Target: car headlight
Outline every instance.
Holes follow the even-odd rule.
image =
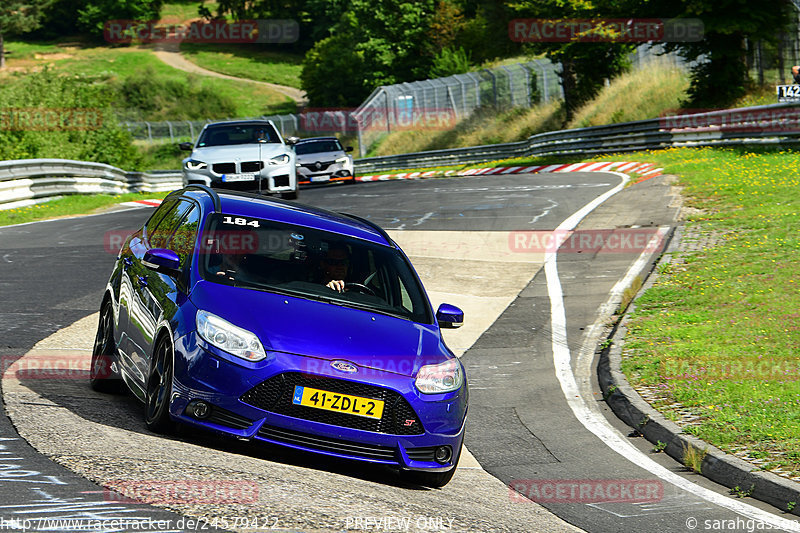
[[[208,167],[207,163],[201,161],[195,160],[189,160],[185,163],[185,167],[189,170],[202,170]]]
[[[289,163],[290,159],[289,155],[283,154],[278,156],[277,156],[270,159],[269,162],[270,165],[281,165]]]
[[[196,316],[197,333],[205,340],[214,346],[233,355],[249,361],[255,362],[266,358],[266,353],[258,337],[245,329],[240,328],[213,314],[200,310]]]
[[[346,155],[335,160],[335,163],[345,165],[349,162],[349,159]]]
[[[460,362],[454,358],[440,364],[430,365],[425,365],[419,370],[415,383],[416,388],[421,392],[427,394],[451,392],[460,388],[464,380],[464,373]]]

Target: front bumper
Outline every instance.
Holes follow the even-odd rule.
[[[209,170],[197,171],[183,170],[185,184],[197,183],[216,188],[224,188],[238,190],[259,190],[265,193],[274,193],[291,192],[297,190],[297,177],[296,170],[293,164],[268,165],[258,172],[254,180],[240,181],[230,181],[227,174],[217,174]]]
[[[425,396],[414,389],[413,379],[405,376],[362,368],[356,374],[344,375],[333,370],[328,361],[290,354],[271,352],[268,358],[258,363],[243,362],[207,344],[191,333],[175,343],[175,378],[170,408],[171,417],[184,423],[240,438],[261,441],[324,455],[392,466],[410,470],[448,471],[457,463],[463,439],[468,397],[466,385],[452,393]],[[348,427],[336,424],[337,417],[362,418],[335,412],[332,416],[304,418],[305,414],[282,407],[254,406],[253,396],[247,393],[268,380],[290,375],[294,378],[308,380],[323,391],[332,379],[353,387],[371,387],[384,389],[391,398],[401,398],[415,415],[409,415],[407,410],[387,411],[384,418],[397,412],[400,426],[408,419],[417,418],[421,426],[416,434],[398,434],[397,425],[386,424],[366,430],[360,420]],[[449,446],[453,455],[448,462],[440,463],[434,460],[434,451],[440,446]],[[200,400],[211,406],[209,413],[201,419],[193,415],[193,405]],[[395,409],[387,402],[386,409]]]
[[[317,171],[301,166],[296,167],[298,183],[304,184],[315,183],[322,183],[344,181],[352,181],[353,177],[353,172],[352,165],[334,164],[323,170]]]

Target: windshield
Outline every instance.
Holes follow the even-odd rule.
[[[203,147],[261,143],[281,143],[280,137],[276,130],[269,124],[243,124],[233,125],[229,124],[227,125],[216,125],[207,127],[202,134],[197,144],[198,148]]]
[[[430,311],[422,289],[408,263],[398,250],[329,232],[266,220],[222,214],[212,214],[203,237],[203,252],[200,259],[201,277],[212,282],[289,295],[378,312],[427,324],[431,323]]]
[[[304,142],[300,142],[295,145],[295,150],[296,154],[301,155],[313,153],[327,152],[344,151],[338,140],[333,139],[320,140]]]

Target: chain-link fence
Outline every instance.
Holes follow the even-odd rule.
[[[378,87],[352,115],[357,125],[360,153],[362,158],[374,142],[383,135],[399,129],[422,126],[432,128],[445,127],[470,115],[477,107],[488,106],[499,108],[528,107],[537,103],[563,98],[563,93],[555,66],[549,60],[539,60],[509,65],[441,78]]]

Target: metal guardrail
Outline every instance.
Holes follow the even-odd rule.
[[[30,204],[36,201],[64,195],[101,193],[110,194],[120,194],[130,192],[152,192],[173,190],[182,186],[183,180],[181,171],[128,172],[106,164],[58,159],[5,160],[0,163],[0,204],[5,208]]]
[[[376,172],[484,162],[523,157],[562,155],[585,156],[599,154],[685,146],[707,146],[792,144],[800,141],[800,103],[778,104],[666,117],[657,119],[536,134],[519,142],[359,159],[355,160],[356,172],[361,175]],[[98,193],[117,194],[127,192],[172,190],[182,186],[182,174],[178,171],[127,172],[109,165],[56,159],[0,161],[0,203],[2,207],[67,194]]]
[[[685,146],[708,146],[786,144],[796,143],[800,137],[800,104],[775,104],[674,116],[610,125],[557,131],[533,135],[525,141],[491,145],[357,159],[355,163],[357,173],[362,174],[392,170],[426,168],[467,163],[478,163],[522,157],[565,155],[590,155]]]

